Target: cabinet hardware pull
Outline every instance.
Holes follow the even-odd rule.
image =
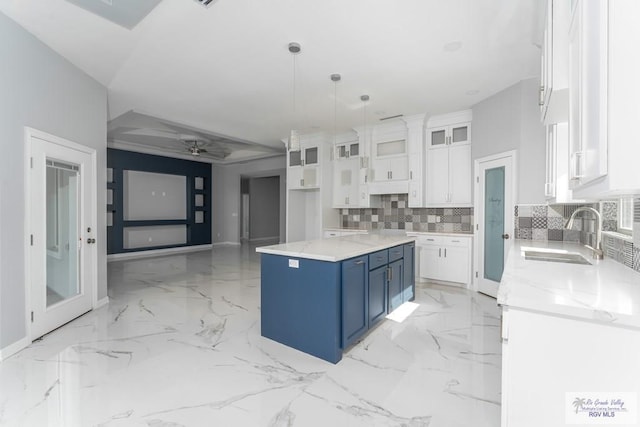
[[[410,172],[410,178],[412,181],[413,178],[413,174],[411,170]]]
[[[304,179],[300,179],[300,185],[303,186],[304,186]]]
[[[447,255],[447,250],[448,249],[444,248],[444,256],[446,259]]]
[[[461,242],[458,240],[452,240],[451,242],[457,243]]]
[[[357,261],[356,260],[355,265],[360,265],[364,264],[365,261],[363,260],[358,260],[360,261]]]
[[[434,239],[430,238],[428,238],[427,241],[434,241]]]
[[[439,249],[439,257],[441,257],[441,253],[442,249],[440,247]]]

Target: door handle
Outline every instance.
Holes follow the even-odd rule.
[[[506,240],[510,238],[510,235],[507,233],[504,234],[503,233],[501,237]]]
[[[87,241],[88,244],[94,244],[96,241],[96,239],[94,238],[88,238]]]

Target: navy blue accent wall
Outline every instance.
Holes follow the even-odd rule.
[[[107,149],[107,167],[113,169],[113,182],[107,184],[107,188],[113,191],[113,204],[107,206],[107,211],[112,211],[114,225],[107,227],[107,254],[113,254],[146,250],[167,248],[177,246],[158,246],[146,248],[128,249],[123,249],[123,229],[127,227],[187,224],[187,242],[185,246],[211,244],[212,240],[211,233],[212,224],[211,211],[211,199],[212,177],[211,164],[115,149]],[[129,170],[186,176],[187,187],[186,192],[187,220],[164,220],[124,221],[123,216],[123,170]],[[195,208],[195,194],[204,194],[204,206]],[[204,211],[204,222],[195,224],[195,210]],[[203,177],[204,185],[202,190],[195,190],[195,177]]]

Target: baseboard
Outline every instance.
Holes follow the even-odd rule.
[[[249,239],[250,242],[258,242],[265,241],[278,240],[279,242],[279,236],[272,236],[270,237],[265,237]]]
[[[200,245],[161,249],[140,251],[138,252],[131,252],[116,254],[111,254],[107,256],[107,261],[125,260],[158,256],[192,252],[212,249],[213,245],[208,244],[206,245]]]
[[[107,296],[97,301],[94,307],[94,309],[97,309],[109,303],[109,297]]]
[[[217,242],[212,245],[214,246],[239,246],[242,244],[239,242]]]
[[[31,344],[31,340],[27,337],[21,339],[0,350],[0,362],[17,353]]]

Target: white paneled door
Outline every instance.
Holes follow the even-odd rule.
[[[29,310],[31,323],[30,334],[31,339],[36,339],[85,313],[93,308],[97,277],[96,264],[96,194],[95,150],[81,145],[33,130],[27,130],[27,143],[29,147],[28,170],[28,190],[29,252],[27,272],[30,282]]]

